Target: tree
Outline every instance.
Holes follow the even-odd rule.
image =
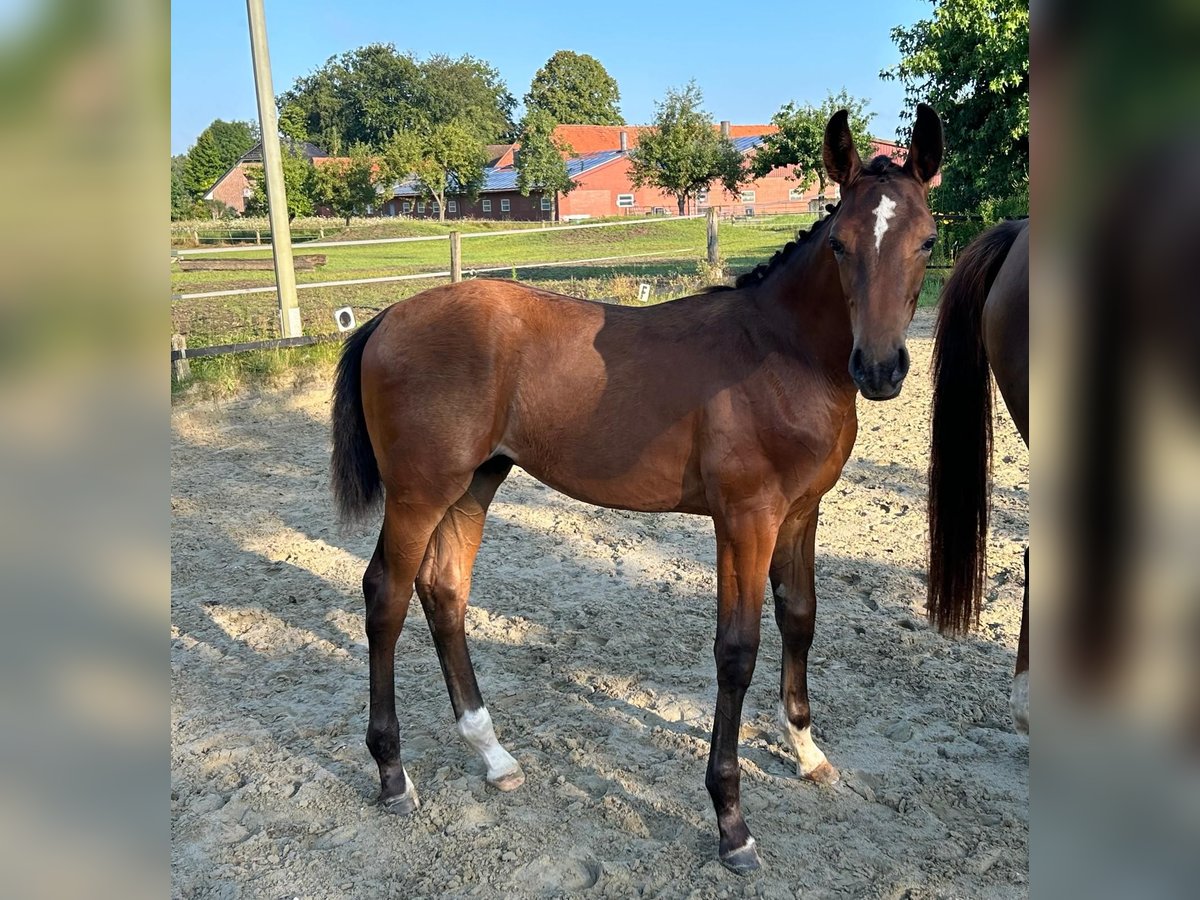
[[[556,124],[549,113],[537,107],[530,107],[521,125],[520,148],[516,156],[517,186],[523,196],[529,196],[532,191],[541,195],[552,194],[555,199],[555,210],[557,219],[557,195],[568,193],[576,186],[569,176],[564,154],[570,155],[574,152],[569,145],[555,141],[553,134]]]
[[[211,188],[219,178],[235,164],[239,158],[254,146],[258,137],[256,128],[248,122],[240,121],[227,122],[219,119],[213,122],[200,134],[195,143],[187,152],[181,175],[186,188],[194,198],[199,198]]]
[[[313,215],[312,184],[314,167],[302,152],[284,142],[281,146],[282,152],[281,160],[289,219],[298,216]],[[252,193],[245,203],[245,214],[264,215],[268,212],[268,200],[265,185],[265,172],[262,165],[247,167],[246,175],[251,187]]]
[[[379,180],[380,167],[377,159],[364,144],[357,144],[352,147],[348,158],[330,158],[314,166],[311,175],[311,199],[316,205],[328,207],[336,215],[344,217],[348,226],[352,215],[367,213],[369,208],[378,202],[377,184]]]
[[[457,59],[436,55],[422,62],[388,44],[371,44],[327,60],[321,68],[296,80],[291,87],[277,98],[282,129],[290,136],[317,143],[336,155],[358,142],[379,151],[394,134],[456,121],[468,122],[484,144],[513,132],[512,111],[515,102],[495,68],[468,55]]]
[[[183,154],[178,154],[171,157],[171,220],[187,219],[192,212],[195,200],[188,188],[183,174],[187,156]]]
[[[618,107],[620,96],[618,85],[600,62],[590,55],[561,50],[551,56],[544,66],[538,70],[524,99],[527,110],[537,109],[546,112],[559,124],[584,124],[617,125],[625,124]]]
[[[900,64],[880,73],[884,78],[901,80],[911,107],[919,99],[932,105],[942,118],[947,149],[941,184],[932,194],[934,207],[947,212],[976,213],[986,204],[1010,206],[1024,196],[1027,212],[1029,153],[1029,0],[934,0],[933,16],[907,28],[898,26],[890,32],[902,56]]]
[[[454,195],[476,196],[483,182],[487,156],[484,146],[466,123],[452,122],[431,128],[394,134],[384,149],[378,165],[379,182],[388,186],[411,179],[415,181],[422,194],[437,202],[440,219],[444,221],[447,197]]]
[[[751,160],[750,169],[755,178],[762,178],[778,167],[793,166],[790,177],[799,182],[801,189],[807,189],[816,180],[819,186],[819,198],[824,199],[827,181],[822,154],[825,130],[834,113],[842,109],[848,110],[850,126],[860,157],[868,161],[873,154],[869,126],[875,114],[866,111],[869,101],[851,96],[844,89],[837,94],[830,93],[820,105],[787,103],[772,117],[772,122],[780,130],[765,137]]]
[[[668,90],[664,100],[657,104],[653,128],[638,130],[638,146],[630,154],[631,180],[635,187],[652,186],[676,197],[680,216],[685,214],[687,200],[701,190],[707,190],[713,182],[720,181],[727,192],[735,195],[746,176],[741,156],[731,141],[718,132],[710,115],[701,109],[702,93],[692,80],[682,91]]]

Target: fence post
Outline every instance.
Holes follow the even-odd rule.
[[[190,364],[185,354],[178,359],[172,359],[172,374],[173,380],[177,382],[190,378]],[[177,351],[186,354],[186,338],[180,334],[173,334],[171,340],[171,351]]]
[[[461,269],[461,234],[457,231],[451,231],[449,236],[450,250],[450,262],[451,282],[456,283],[461,282],[462,278]]]
[[[718,228],[717,209],[714,207],[708,207],[706,214],[707,236],[707,261],[710,266],[717,266],[719,257]]]

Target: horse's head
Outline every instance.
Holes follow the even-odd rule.
[[[910,364],[904,336],[914,314],[927,263],[936,238],[935,224],[927,205],[928,186],[939,170],[943,151],[942,122],[930,107],[919,103],[907,159],[902,167],[882,155],[864,166],[854,146],[845,110],[837,112],[827,125],[823,153],[825,166],[832,180],[841,185],[841,202],[826,234],[838,265],[842,287],[848,302],[854,340],[848,370],[865,399],[886,400],[898,395]]]

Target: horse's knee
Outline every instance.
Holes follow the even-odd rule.
[[[758,647],[758,640],[736,636],[718,639],[714,646],[714,654],[719,684],[741,689],[745,689],[750,683],[754,672]]]
[[[398,759],[400,755],[400,745],[398,731],[395,723],[378,723],[373,721],[368,724],[366,743],[374,759],[378,762],[388,762]]]

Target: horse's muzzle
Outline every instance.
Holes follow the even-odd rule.
[[[899,395],[904,380],[909,370],[910,360],[906,347],[901,346],[893,354],[882,360],[868,359],[867,355],[858,347],[854,347],[849,364],[849,372],[864,398],[879,401],[892,399]]]

